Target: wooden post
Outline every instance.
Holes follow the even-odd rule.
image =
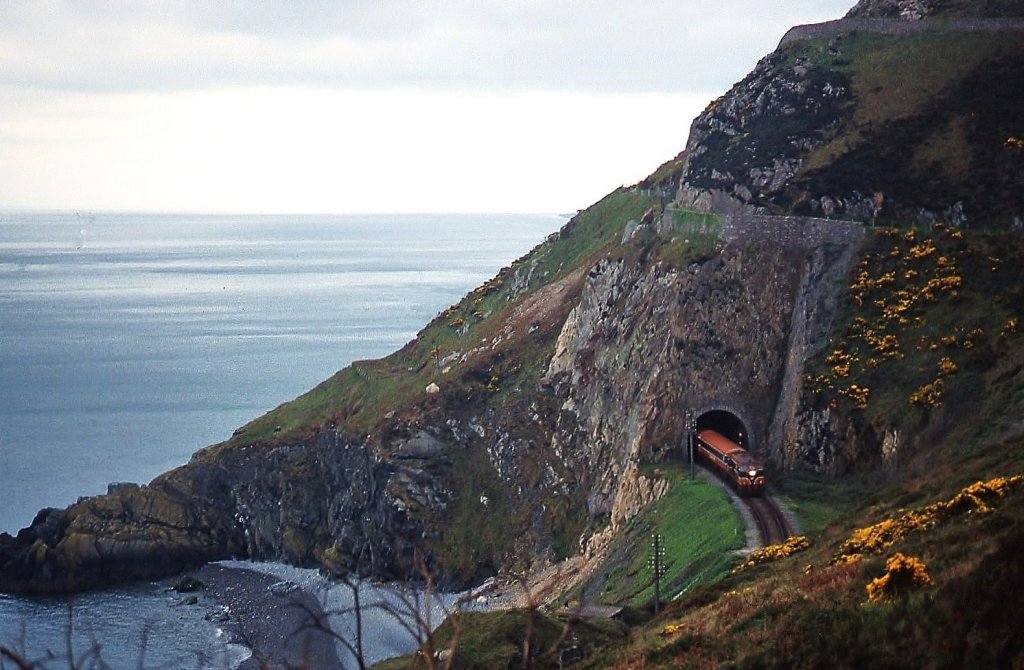
[[[658,533],[654,533],[652,540],[652,553],[650,559],[650,566],[654,579],[654,614],[657,615],[660,609],[660,578],[665,575],[665,568],[664,564],[665,552],[663,537]]]
[[[694,418],[692,409],[688,409],[686,412],[685,422],[689,462],[690,468],[690,479],[693,480],[695,476],[694,463]]]

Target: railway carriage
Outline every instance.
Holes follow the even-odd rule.
[[[754,496],[761,495],[765,485],[764,465],[748,451],[715,430],[705,429],[698,432],[696,436],[696,450],[698,455],[738,490],[741,495]]]

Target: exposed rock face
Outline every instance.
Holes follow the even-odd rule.
[[[846,16],[852,18],[896,18],[908,20],[919,20],[931,17],[1024,17],[1024,3],[1020,0],[861,0]]]
[[[349,441],[330,426],[310,442],[267,449],[256,446],[220,450],[214,457],[202,456],[173,474],[185,479],[185,486],[193,486],[195,475],[215,467],[223,509],[231,510],[243,539],[244,555],[255,558],[279,558],[298,565],[319,565],[329,549],[334,571],[352,570],[363,573],[396,574],[412,566],[401,564],[406,551],[397,538],[421,533],[423,529],[409,521],[405,504],[394,497],[393,481],[407,482],[411,499],[437,505],[445,494],[431,487],[419,467],[437,454],[432,442],[421,434],[396,445],[401,457],[386,463],[377,450],[364,443]]]
[[[823,244],[810,252],[807,267],[796,294],[786,355],[784,380],[769,430],[767,445],[771,460],[788,468],[801,466],[820,471],[837,471],[838,460],[829,451],[834,442],[832,433],[827,428],[830,424],[827,410],[822,413],[807,411],[811,399],[804,394],[803,363],[827,346],[829,333],[839,306],[841,287],[857,256],[858,244],[851,243],[846,245]]]
[[[782,389],[795,387],[800,364],[787,362],[795,304],[806,309],[799,322],[802,334],[810,330],[819,341],[835,301],[835,273],[842,274],[853,254],[844,254],[825,271],[820,258],[811,262],[802,254],[765,241],[755,248],[742,241],[728,245],[716,258],[681,269],[645,268],[622,261],[605,261],[592,268],[580,302],[565,324],[544,380],[564,402],[552,447],[572,472],[592,473],[577,483],[589,492],[587,502],[590,515],[618,517],[625,492],[637,489],[635,462],[681,455],[685,412],[727,407],[747,423],[760,448],[766,448],[770,418]]]
[[[936,6],[943,4],[941,0],[862,0],[847,14],[848,18],[862,17],[867,18],[897,18],[913,20],[921,20],[933,12]]]
[[[783,51],[778,51],[761,60],[753,71],[724,96],[713,103],[693,122],[686,150],[688,158],[677,199],[685,206],[722,212],[746,208],[765,211],[800,168],[805,155],[825,142],[841,114],[841,106],[849,96],[849,80],[845,75]]]
[[[207,561],[224,558],[242,551],[240,532],[232,518],[187,496],[176,495],[166,490],[144,487],[87,499],[65,510],[46,509],[41,511],[30,526],[13,538],[0,534],[0,589],[5,591],[60,592],[98,585],[171,574]]]
[[[409,505],[441,509],[448,494],[426,470],[439,456],[439,444],[423,433],[397,445],[397,458],[385,463],[373,449],[344,440],[335,432],[327,430],[310,443],[267,449],[258,446],[202,451],[189,464],[156,478],[149,486],[124,488],[110,494],[84,500],[66,510],[45,510],[15,538],[0,535],[0,590],[41,592],[75,590],[105,584],[172,574],[207,561],[235,557],[282,560],[299,565],[322,565],[337,573],[355,572],[393,577],[415,572],[411,543],[426,534],[423,526],[409,519]]]
[[[1024,178],[1024,151],[1019,150],[1017,120],[1023,94],[1024,30],[1024,4],[1018,0],[984,3],[932,0],[864,0],[843,20],[793,28],[777,49],[726,94],[711,104],[695,121],[677,172],[677,199],[683,206],[722,213],[741,211],[786,213],[869,222],[915,220],[924,225],[942,221],[964,229],[979,225],[1011,230],[1024,211],[1024,197],[1005,185]],[[935,65],[933,70],[921,66],[941,48],[971,55]],[[943,21],[921,20],[933,16]]]

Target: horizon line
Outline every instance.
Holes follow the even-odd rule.
[[[106,215],[186,216],[236,216],[269,217],[344,216],[486,216],[490,215],[509,216],[538,216],[571,217],[584,209],[580,208],[573,213],[548,211],[480,211],[458,210],[408,211],[312,211],[308,212],[284,211],[209,210],[133,209],[106,209],[70,208],[56,207],[52,208],[0,207],[0,216],[10,214],[63,215],[73,216]]]

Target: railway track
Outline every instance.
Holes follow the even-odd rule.
[[[795,533],[788,520],[771,497],[766,492],[760,497],[742,497],[737,494],[734,489],[716,473],[702,465],[698,465],[698,470],[708,481],[715,482],[729,492],[735,503],[746,507],[756,527],[760,542],[765,546],[782,542]],[[748,517],[743,524],[750,530]]]
[[[744,503],[750,511],[756,523],[764,545],[778,544],[785,541],[792,533],[789,523],[772,499],[768,496],[759,497],[743,498]]]

